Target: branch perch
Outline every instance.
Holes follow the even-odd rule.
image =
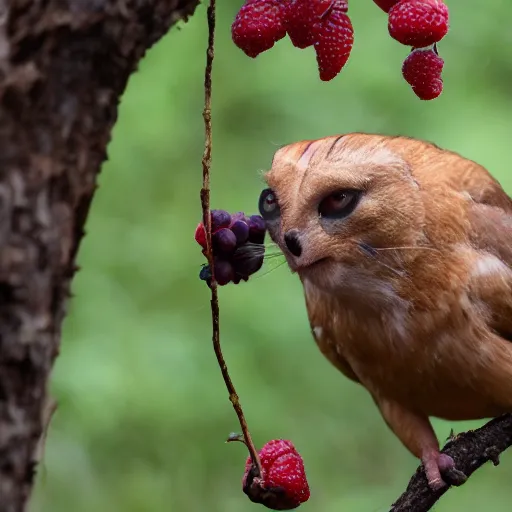
[[[512,445],[512,414],[507,414],[492,420],[479,429],[462,433],[450,439],[442,451],[454,459],[457,469],[463,472],[468,477],[487,462],[491,461],[495,465],[499,465],[499,455]],[[391,507],[390,512],[424,512],[430,510],[433,506],[450,488],[449,486],[436,492],[432,491],[429,487],[422,467],[420,466],[410,481],[406,490]]]

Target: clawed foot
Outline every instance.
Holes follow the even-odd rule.
[[[441,453],[433,453],[431,452],[423,457],[422,461],[430,488],[434,491],[440,490],[448,484],[450,485],[459,486],[463,484],[467,480],[467,476],[461,471],[456,468],[454,460],[448,455]]]

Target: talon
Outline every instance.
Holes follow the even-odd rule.
[[[461,471],[455,468],[453,468],[445,472],[443,472],[443,476],[447,482],[451,485],[456,486],[461,486],[467,481],[468,477]]]
[[[461,471],[456,468],[453,458],[446,454],[440,453],[438,459],[438,466],[441,473],[444,478],[449,485],[458,486],[464,484],[467,480],[467,476]]]
[[[422,461],[429,486],[433,491],[437,491],[443,488],[447,483],[442,479],[441,474],[440,467],[440,463],[444,466],[445,464],[449,464],[449,461],[443,460],[445,459],[440,460],[440,454],[435,452],[429,452],[422,457]],[[452,458],[452,462],[454,466],[454,464]]]
[[[432,451],[424,455],[422,460],[429,486],[433,491],[437,491],[448,485],[453,485],[458,486],[463,484],[467,479],[466,475],[460,471],[456,469],[454,459],[446,454]]]
[[[446,486],[446,483],[440,478],[435,478],[437,479],[429,480],[428,482],[429,486],[433,491],[437,491],[441,489]]]
[[[443,474],[443,472],[447,472],[453,469],[455,469],[455,463],[453,459],[453,458],[446,454],[442,453],[440,453],[438,457],[438,465],[439,469]]]

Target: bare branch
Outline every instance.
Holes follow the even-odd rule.
[[[457,469],[469,477],[474,472],[490,460],[495,465],[499,464],[499,455],[512,445],[512,414],[508,414],[492,420],[479,429],[462,433],[450,439],[442,451],[454,459]],[[410,481],[406,490],[391,507],[390,512],[424,512],[430,510],[433,506],[451,487],[447,487],[437,492],[432,491],[429,487],[422,467],[420,466]]]

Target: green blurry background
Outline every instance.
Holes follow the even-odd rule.
[[[181,511],[238,512],[264,510],[244,497],[240,485],[246,454],[241,444],[226,445],[223,440],[239,425],[227,397],[211,346],[209,290],[197,277],[203,258],[192,236],[201,215],[199,199],[203,142],[202,107],[206,33],[205,7],[200,5],[190,22],[174,29],[150,51],[131,80],[122,104],[79,258],[82,269],[74,283],[74,293],[53,378],[53,393],[61,404],[53,420],[33,508],[37,512],[140,512]],[[351,10],[357,41],[344,73],[328,84],[319,82],[313,48],[299,51],[286,39],[253,61],[231,43],[230,26],[241,0],[219,1],[213,104],[214,146],[212,189],[212,206],[255,213],[262,183],[261,172],[268,167],[278,144],[358,130],[426,138],[484,164],[512,192],[511,158],[512,122],[512,32],[510,28],[512,4],[505,0],[488,0],[469,9],[467,0],[449,0],[453,27],[439,49],[445,60],[445,93],[434,102],[419,102],[401,77],[400,68],[407,51],[387,35],[386,15],[368,0],[352,1]],[[366,391],[342,377],[319,353],[309,333],[300,281],[283,265],[244,284],[220,289],[223,348],[258,446],[275,437],[292,438],[304,457],[313,496],[300,510],[330,512],[384,512],[403,489],[418,463],[388,430]],[[499,468],[487,467],[477,473],[466,487],[450,491],[436,509],[440,511],[509,511],[512,497],[512,454],[507,454]],[[448,436],[451,424],[435,422],[441,440]],[[453,424],[457,432],[477,424]]]

